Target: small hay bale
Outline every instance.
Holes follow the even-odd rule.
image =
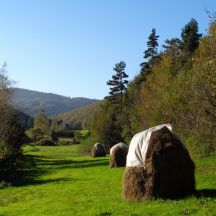
[[[106,152],[103,144],[97,143],[96,143],[93,148],[91,154],[91,155],[93,158],[96,157],[102,157],[106,156]]]
[[[161,198],[177,199],[182,198],[195,192],[195,178],[194,173],[195,167],[193,162],[190,157],[189,153],[182,143],[167,127],[163,127],[160,129],[152,132],[145,157],[145,163],[141,166],[127,167],[124,173],[123,180],[123,195],[125,199],[134,200],[152,199]]]
[[[126,165],[126,159],[128,150],[126,144],[122,143],[119,143],[115,145],[110,149],[110,160],[109,162],[110,168],[119,167],[125,167]]]

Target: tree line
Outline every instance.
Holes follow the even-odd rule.
[[[128,82],[128,76],[126,72],[126,63],[122,61],[116,64],[114,68],[114,75],[107,83],[110,87],[109,95],[105,98],[99,112],[97,112],[91,124],[91,131],[95,140],[102,142],[109,148],[113,145],[121,141],[129,143],[133,135],[150,127],[164,123],[172,123],[175,132],[187,146],[191,154],[196,157],[203,156],[216,150],[216,137],[215,133],[216,125],[216,47],[216,22],[214,16],[209,13],[210,19],[209,29],[207,35],[203,36],[199,33],[197,20],[191,19],[182,29],[181,34],[181,38],[173,38],[165,40],[162,51],[158,52],[158,36],[154,27],[148,37],[147,48],[144,52],[143,60],[140,64],[140,70],[138,74],[132,81]]]

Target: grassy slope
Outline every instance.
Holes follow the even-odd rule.
[[[90,157],[77,157],[78,146],[61,146],[59,147],[40,147],[38,152],[32,147],[25,147],[25,151],[28,158],[29,168],[26,172],[26,178],[19,182],[17,186],[13,186],[0,190],[0,215],[8,215],[12,216],[23,215],[81,215],[134,215],[132,216],[144,215],[216,215],[216,155],[196,162],[197,169],[196,176],[198,193],[203,196],[196,198],[195,196],[179,201],[162,200],[152,201],[136,202],[124,201],[121,196],[121,186],[122,176],[124,168],[110,169],[108,166],[108,158],[91,159]]]

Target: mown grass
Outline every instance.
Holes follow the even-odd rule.
[[[113,215],[134,215],[132,216],[145,215],[216,215],[216,155],[197,161],[196,162],[197,170],[196,168],[197,193],[193,196],[180,200],[161,200],[137,202],[127,201],[123,200],[121,194],[121,186],[122,176],[124,168],[109,169],[108,164],[109,157],[93,159],[89,157],[78,157],[79,145],[73,145],[75,146],[35,147],[26,146],[24,150],[26,157],[26,166],[24,178],[18,180],[12,186],[0,190],[0,215],[3,216],[33,215],[37,216],[50,215],[96,215],[104,216]]]

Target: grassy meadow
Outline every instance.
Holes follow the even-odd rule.
[[[36,216],[51,215],[92,215],[96,216],[123,215],[139,216],[166,215],[216,215],[216,155],[195,161],[196,167],[197,194],[182,200],[162,200],[135,202],[122,200],[121,189],[121,185],[124,168],[120,168],[110,169],[108,165],[109,157],[106,157],[93,159],[89,157],[83,157],[79,156],[79,145],[74,145],[70,146],[49,146],[51,147],[41,146],[37,147],[33,146],[24,146],[25,160],[25,164],[24,177],[15,182],[17,183],[5,188],[0,189],[0,216],[13,216],[32,215]]]

